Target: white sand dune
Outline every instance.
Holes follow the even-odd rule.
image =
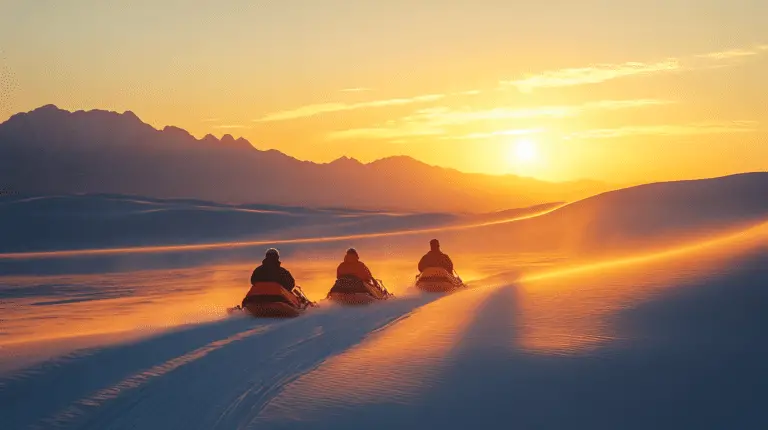
[[[326,304],[295,320],[277,321],[225,316],[224,308],[240,299],[251,268],[270,241],[238,249],[179,250],[144,253],[137,249],[122,254],[22,256],[2,260],[0,363],[0,427],[5,428],[167,429],[300,428],[354,429],[503,427],[540,429],[765,428],[768,424],[763,394],[767,386],[768,326],[768,209],[765,202],[766,175],[756,174],[694,182],[658,184],[604,194],[529,219],[512,221],[449,220],[440,230],[417,231],[424,226],[404,219],[387,234],[333,237],[319,224],[307,230],[315,240],[285,245],[283,260],[312,298],[321,300],[333,280],[333,271],[347,245],[357,246],[366,262],[399,297],[391,302],[351,309]],[[445,296],[417,294],[410,288],[416,261],[432,236],[438,235],[472,289]],[[156,261],[139,271],[142,261]]]

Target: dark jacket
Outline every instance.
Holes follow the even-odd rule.
[[[276,259],[264,259],[261,266],[258,266],[253,272],[251,278],[251,285],[252,285],[258,282],[275,282],[281,284],[287,291],[292,291],[295,286],[295,281],[289,271],[281,267],[281,262]]]
[[[453,263],[448,255],[445,254],[438,250],[431,250],[423,256],[419,262],[418,267],[419,272],[423,272],[427,268],[437,267],[441,267],[447,270],[452,273],[454,269]]]
[[[351,275],[365,282],[375,284],[372,274],[366,265],[360,261],[358,256],[354,254],[346,254],[343,262],[337,267],[337,278],[340,278],[346,275]]]

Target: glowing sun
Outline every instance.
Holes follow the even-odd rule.
[[[530,139],[520,139],[512,144],[510,154],[510,161],[516,164],[519,163],[533,163],[538,157],[538,152],[536,143]]]

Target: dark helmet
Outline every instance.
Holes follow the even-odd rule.
[[[440,244],[438,240],[437,239],[433,239],[430,241],[430,245],[431,249],[436,250],[440,248]]]
[[[270,258],[279,259],[279,254],[278,250],[274,248],[267,249],[265,257],[269,259]]]
[[[347,248],[346,254],[352,254],[358,256],[358,254],[355,248],[349,248],[348,250]]]

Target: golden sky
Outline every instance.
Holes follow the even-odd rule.
[[[275,148],[300,159],[327,162],[346,154],[365,162],[392,155],[410,155],[425,162],[471,172],[520,174],[550,180],[591,178],[624,183],[713,176],[743,171],[768,170],[768,34],[765,29],[768,3],[761,0],[664,0],[584,1],[440,0],[327,0],[137,1],[83,0],[77,2],[5,0],[0,5],[0,119],[50,103],[66,109],[130,110],[153,126],[177,125],[200,137],[206,134],[244,136],[260,149]]]

